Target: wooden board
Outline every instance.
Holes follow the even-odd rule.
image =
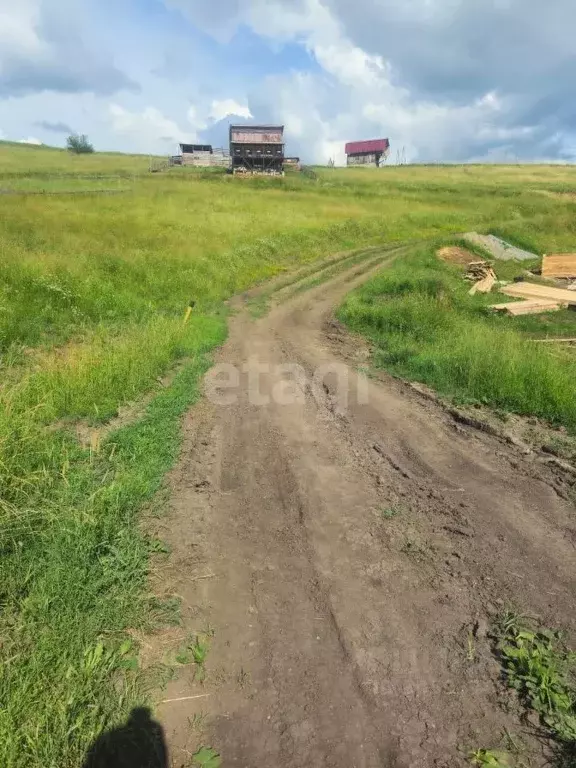
[[[562,254],[556,254],[544,255],[542,265],[542,276],[551,278],[558,277],[562,277],[571,278],[576,277],[576,253],[564,253]]]
[[[531,299],[540,299],[554,301],[571,305],[576,305],[576,292],[571,291],[564,289],[557,288],[525,282],[520,282],[501,287],[500,292],[506,295]]]
[[[475,283],[472,287],[469,292],[470,295],[474,295],[476,293],[489,293],[492,289],[495,284],[497,279],[495,274],[491,270],[491,274],[486,275],[484,278]]]
[[[491,305],[490,308],[496,311],[505,312],[509,315],[516,316],[531,314],[538,314],[549,311],[556,311],[567,306],[567,304],[553,301],[535,300],[528,300],[524,301]]]

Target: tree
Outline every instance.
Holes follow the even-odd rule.
[[[92,153],[95,151],[93,146],[86,135],[71,134],[67,140],[67,147],[68,151],[78,154],[87,154]]]

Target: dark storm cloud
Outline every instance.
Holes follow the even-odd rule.
[[[35,125],[47,131],[56,133],[69,134],[74,134],[74,129],[67,124],[62,122],[54,122],[43,120],[41,121],[37,121]]]
[[[573,32],[576,27],[576,4],[571,0],[557,0],[544,4],[535,0],[421,0],[409,3],[392,0],[358,0],[353,6],[346,0],[328,0],[328,4],[341,21],[352,40],[369,52],[378,53],[391,62],[399,80],[418,92],[464,98],[494,90],[518,93],[531,93],[544,90],[560,78],[567,85],[576,74],[576,44]]]
[[[21,96],[48,91],[67,93],[92,92],[97,95],[109,95],[121,90],[138,90],[138,86],[116,67],[103,65],[88,61],[78,63],[71,66],[66,55],[48,62],[14,58],[5,63],[0,83],[0,97]]]

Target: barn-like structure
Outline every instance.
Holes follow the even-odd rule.
[[[173,164],[188,166],[205,167],[217,166],[224,167],[229,167],[230,159],[228,152],[220,148],[213,148],[212,145],[192,144],[188,144],[180,143],[180,160],[172,163]]]
[[[180,143],[180,149],[182,160],[182,165],[189,166],[211,166],[213,149],[211,145],[191,144]]]
[[[272,125],[230,125],[230,144],[231,166],[233,173],[242,173],[279,175],[283,173],[284,155],[284,126]]]
[[[390,143],[388,138],[382,139],[350,142],[345,145],[345,152],[347,156],[347,166],[369,166],[380,167],[386,160],[390,152]]]

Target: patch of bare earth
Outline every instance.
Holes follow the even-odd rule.
[[[184,667],[163,693],[157,714],[166,731],[173,766],[187,766],[199,744],[210,744],[221,753],[224,766],[407,768],[467,765],[467,749],[501,746],[505,728],[524,744],[534,766],[543,764],[542,749],[519,713],[515,697],[504,690],[489,638],[490,618],[509,603],[549,624],[574,628],[574,596],[576,588],[576,519],[569,497],[573,476],[539,460],[538,454],[492,432],[474,428],[423,392],[384,374],[366,380],[359,370],[367,362],[366,348],[331,320],[333,308],[364,276],[357,266],[328,283],[289,298],[256,323],[241,311],[233,318],[229,340],[219,353],[219,362],[234,365],[238,371],[237,388],[225,388],[225,378],[213,380],[211,393],[230,396],[228,406],[205,400],[186,417],[184,450],[171,479],[171,509],[159,532],[173,550],[159,577],[164,590],[182,598],[182,623],[177,640],[199,633],[212,636],[204,682],[193,664]],[[313,379],[320,366],[346,364],[349,400],[345,401],[335,372]],[[167,635],[161,633],[147,644],[148,659],[165,655]],[[256,402],[254,360],[268,366],[259,373]]]
[[[457,246],[446,246],[439,249],[437,253],[438,257],[443,261],[453,264],[465,266],[480,260],[478,256],[467,249]]]

